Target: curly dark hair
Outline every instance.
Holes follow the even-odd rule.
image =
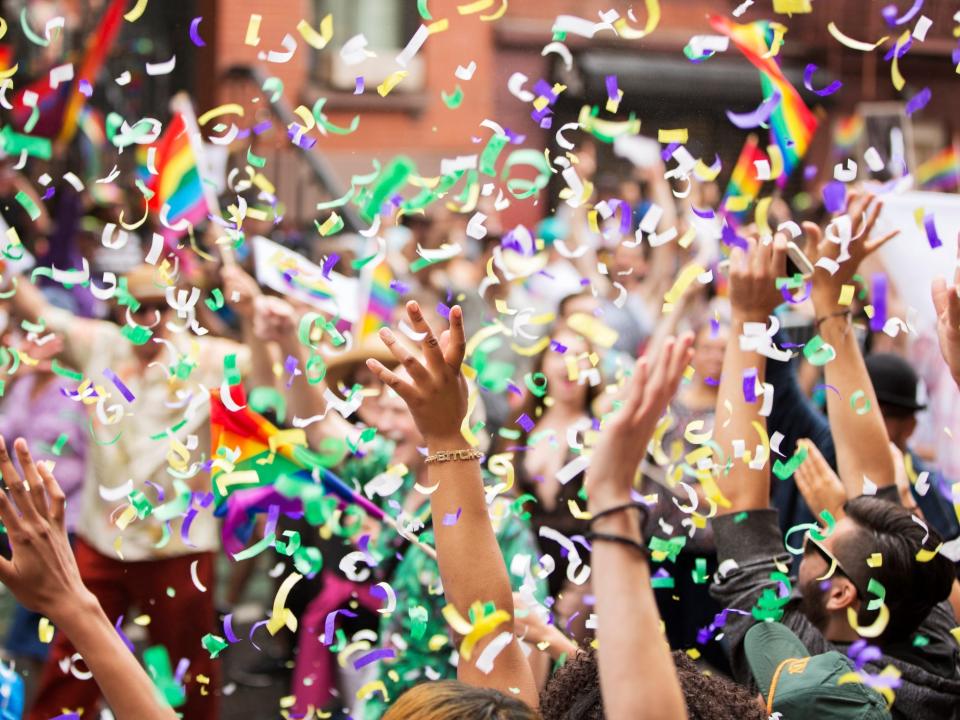
[[[718,718],[734,717],[738,720],[767,720],[767,714],[756,698],[745,688],[724,677],[703,673],[685,653],[677,651],[673,655],[690,720],[714,720]],[[579,653],[556,671],[549,681],[540,699],[540,712],[543,720],[605,720],[595,651],[591,649]]]

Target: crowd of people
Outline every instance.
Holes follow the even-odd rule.
[[[86,259],[87,277],[4,272],[5,357],[17,363],[0,405],[0,463],[0,515],[10,548],[0,578],[17,600],[4,650],[31,684],[29,718],[92,717],[104,699],[117,718],[217,718],[224,680],[217,655],[239,642],[231,614],[254,573],[270,572],[277,599],[248,642],[268,633],[282,640],[290,694],[279,711],[287,718],[768,718],[960,718],[958,492],[931,443],[913,440],[920,414],[950,401],[924,390],[946,373],[934,392],[955,398],[960,380],[960,275],[932,286],[940,353],[918,333],[873,333],[856,275],[879,261],[875,251],[896,233],[876,229],[882,201],[869,186],[849,191],[842,213],[800,225],[784,202],[773,233],[745,225],[720,245],[687,205],[676,203],[662,167],[644,171],[611,191],[632,199],[627,218],[598,223],[584,209],[564,206],[534,229],[516,228],[472,238],[465,219],[436,206],[383,231],[396,301],[392,321],[365,337],[293,296],[261,287],[250,256],[216,258],[217,240],[273,234],[270,222],[211,226],[197,257],[174,254],[123,269],[113,298],[94,291],[111,255],[83,248],[121,208],[61,187],[45,238],[31,222],[19,231],[43,268],[52,249]],[[211,394],[233,412],[253,405],[277,430],[262,472],[289,448],[303,448],[380,513],[348,501],[272,495],[234,469],[238,449],[211,446]],[[136,610],[148,618],[149,645],[163,648],[164,661],[139,664],[123,628]],[[660,219],[652,229],[697,227],[696,242],[657,244],[636,228],[654,208]],[[465,252],[411,271],[419,251],[454,244]],[[230,557],[225,597],[217,598],[217,553]],[[360,249],[342,241],[334,266],[347,269]],[[583,174],[595,170],[589,143],[580,152]],[[0,192],[17,174],[6,162]],[[314,259],[326,261],[334,251],[320,245]],[[899,307],[891,285],[887,312]]]

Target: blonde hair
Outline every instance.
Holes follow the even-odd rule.
[[[539,714],[520,700],[510,697],[490,688],[479,688],[457,681],[425,682],[412,688],[399,697],[383,716],[383,720],[540,720]]]

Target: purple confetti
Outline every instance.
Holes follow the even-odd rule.
[[[445,513],[444,517],[442,522],[444,526],[452,526],[456,524],[460,518],[462,513],[462,508],[458,508],[456,513]]]
[[[870,320],[870,329],[874,332],[879,332],[883,330],[887,317],[887,279],[885,273],[874,273],[871,278],[872,284],[872,303],[874,310],[873,316]]]
[[[380,660],[394,658],[396,654],[395,650],[391,648],[379,648],[371,651],[358,658],[353,664],[355,669],[359,669]]]
[[[743,371],[742,389],[745,401],[749,403],[756,403],[757,397],[755,387],[757,376],[757,368],[750,368]]]
[[[747,242],[743,237],[739,236],[733,228],[729,224],[724,224],[721,231],[722,235],[721,235],[723,243],[731,247],[739,247],[746,251],[749,247]]]
[[[93,88],[90,82],[85,79],[81,79],[79,85],[79,92],[83,95],[88,98],[92,96],[93,92]]]
[[[608,98],[612,102],[619,102],[619,93],[616,75],[609,75],[605,77],[605,82]]]
[[[48,200],[53,197],[56,192],[54,187],[49,187],[45,192],[41,200]]]
[[[179,684],[182,684],[183,679],[190,665],[190,660],[186,658],[181,658],[177,666],[174,676],[175,681]]]
[[[935,217],[933,213],[927,213],[924,217],[924,226],[930,247],[935,249],[942,246],[942,242],[938,235],[935,222]]]
[[[905,14],[894,20],[894,25],[902,25],[910,22],[922,8],[924,4],[924,0],[915,0],[913,6]],[[892,7],[896,10],[895,6],[892,5],[887,8]]]
[[[120,615],[115,624],[116,631],[130,652],[135,652],[135,646],[122,630],[122,626],[124,618],[124,615]]]
[[[523,413],[517,418],[516,423],[518,425],[525,431],[529,433],[534,429],[534,424],[530,417],[525,413]]]
[[[827,211],[831,213],[840,213],[846,208],[846,185],[839,181],[831,181],[825,185],[822,192],[824,204]]]
[[[912,45],[913,40],[911,36],[903,45],[899,46],[895,45],[889,49],[883,59],[888,62],[892,60],[896,51],[896,58],[898,59],[902,58],[908,51]]]
[[[804,168],[804,178],[809,181],[815,178],[819,168],[815,165],[806,165]]]
[[[812,86],[812,82],[813,76],[817,69],[817,65],[811,63],[806,66],[803,76],[803,83],[806,89],[821,97],[832,95],[842,88],[842,82],[835,80],[823,89],[817,90]]]
[[[925,87],[915,95],[907,102],[905,110],[907,115],[911,115],[924,108],[928,104],[932,97],[932,93],[929,87]]]
[[[131,403],[135,401],[135,397],[133,394],[124,384],[116,374],[109,368],[104,368],[103,373],[115,386],[127,401]]]
[[[707,377],[703,379],[705,384],[711,387],[717,387],[719,384],[719,379],[711,377]]]
[[[191,21],[189,32],[190,40],[198,47],[205,47],[206,43],[199,34],[198,29],[202,20],[202,16],[198,16]]]
[[[272,122],[268,120],[264,120],[253,127],[252,130],[253,133],[258,136],[262,134],[272,128]]]
[[[365,85],[364,76],[358,76],[355,82],[355,86],[354,95],[360,95],[364,93]]]
[[[781,294],[785,301],[791,304],[798,304],[807,300],[810,296],[812,288],[812,283],[806,280],[803,295],[795,297],[786,283],[781,286]]]
[[[755,128],[768,121],[772,113],[779,104],[781,100],[781,94],[775,90],[770,97],[765,99],[755,110],[747,113],[735,113],[726,109],[726,114],[731,123],[742,129],[746,129]]]
[[[568,348],[561,343],[555,340],[551,340],[550,349],[561,354],[566,352]]]
[[[664,163],[669,161],[672,157],[674,152],[680,147],[680,143],[676,142],[671,142],[661,153],[661,157]]]
[[[402,295],[408,293],[410,289],[408,285],[404,283],[397,280],[392,280],[389,285],[390,289]]]
[[[819,384],[813,387],[813,392],[815,393],[822,390],[825,391],[829,390],[833,392],[837,395],[842,397],[839,389],[832,385],[826,384]]]
[[[233,620],[233,613],[229,613],[223,617],[223,625],[224,633],[228,642],[233,643],[239,642],[239,639],[234,632],[232,620]]]
[[[335,634],[335,622],[337,614],[341,614],[349,618],[357,618],[356,613],[345,609],[338,609],[329,613],[325,620],[324,627],[323,644],[327,646],[332,645]]]
[[[325,279],[330,279],[330,273],[341,257],[336,253],[331,253],[324,262],[322,266],[322,274]]]
[[[716,213],[712,208],[708,208],[701,210],[695,207],[691,206],[692,212],[699,217],[706,219],[711,219],[716,217]]]
[[[447,305],[441,302],[442,303],[438,303],[436,310],[439,315],[446,319],[449,319],[450,312],[451,308]]]

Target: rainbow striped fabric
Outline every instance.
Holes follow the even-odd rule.
[[[150,210],[166,220],[166,224],[161,222],[160,234],[167,239],[175,239],[187,233],[189,226],[195,225],[208,217],[212,210],[208,205],[197,160],[190,137],[186,121],[182,113],[177,112],[172,117],[163,133],[154,146],[156,150],[154,164],[157,174],[149,176],[147,186],[154,194],[148,204]]]
[[[101,18],[96,30],[90,35],[82,58],[75,72],[73,80],[52,88],[49,75],[45,74],[13,94],[11,117],[12,124],[17,128],[38,136],[53,139],[65,144],[72,140],[77,130],[81,114],[86,104],[87,96],[81,92],[81,82],[93,86],[121,30],[127,0],[113,0]],[[34,126],[27,128],[34,110],[23,102],[27,92],[34,92],[38,97],[36,104],[39,114]]]
[[[760,146],[757,135],[751,133],[747,138],[742,149],[727,186],[721,206],[724,216],[735,226],[743,224],[746,220],[748,208],[758,195],[763,183],[758,177],[755,161],[768,160],[768,156]]]
[[[861,137],[865,126],[864,118],[857,114],[854,114],[841,118],[836,124],[834,132],[834,146],[836,151],[841,154],[849,154],[854,152]]]
[[[960,191],[960,153],[955,145],[946,148],[927,161],[918,166],[915,173],[915,179],[918,187],[923,190],[945,192]]]
[[[747,24],[737,24],[722,16],[712,15],[709,20],[714,29],[730,38],[747,59],[760,71],[763,97],[771,97],[775,89],[782,99],[769,117],[771,138],[779,149],[783,160],[783,180],[787,178],[798,165],[808,150],[819,121],[806,105],[796,89],[784,75],[775,57],[768,57],[776,30],[776,24],[769,21],[758,21]]]
[[[359,336],[361,340],[375,333],[381,328],[390,324],[394,310],[399,300],[399,295],[391,286],[394,276],[387,262],[383,260],[373,269],[370,281],[369,297],[367,302],[367,306],[361,319]]]

